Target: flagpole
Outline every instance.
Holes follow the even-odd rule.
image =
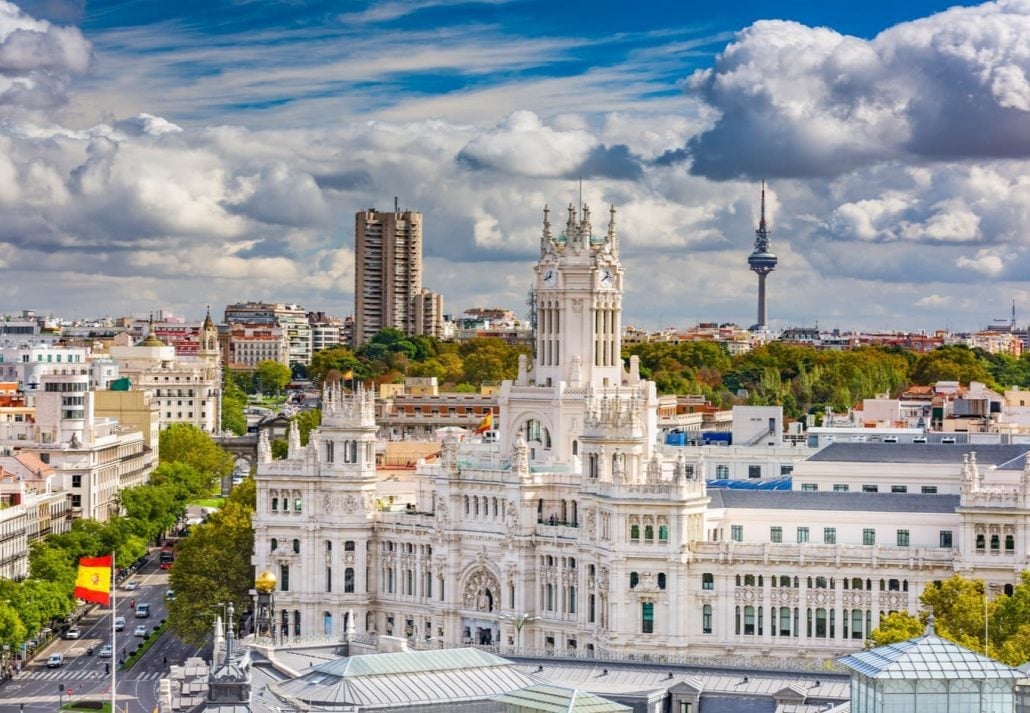
[[[111,658],[110,662],[111,678],[110,684],[111,706],[112,713],[117,713],[116,692],[116,663],[117,647],[115,622],[117,609],[116,606],[116,594],[117,590],[116,573],[116,563],[115,552],[112,550],[111,561],[111,593],[110,597],[111,619]]]

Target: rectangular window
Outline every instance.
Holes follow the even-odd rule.
[[[874,545],[876,540],[875,533],[875,529],[867,528],[863,530],[863,545]]]
[[[716,479],[725,479],[729,478],[729,469],[728,465],[716,465]]]
[[[654,632],[654,603],[650,602],[644,602],[642,605],[642,633],[648,634]]]
[[[81,495],[77,494],[73,494],[72,497],[72,504],[71,502],[73,508],[81,508]]]
[[[751,479],[757,479],[762,478],[761,465],[748,465],[748,477]]]
[[[833,484],[833,492],[849,492],[849,484]]]
[[[289,565],[282,564],[284,565],[280,565],[280,592],[289,592],[289,576],[290,570]]]
[[[891,493],[907,493],[907,486],[903,485],[891,485]]]
[[[805,543],[809,542],[809,527],[798,527],[796,535],[798,543]]]
[[[828,527],[824,529],[824,544],[836,544],[836,528]]]
[[[714,573],[702,573],[702,586],[703,590],[714,590]]]
[[[770,531],[770,538],[771,542],[776,543],[782,543],[782,526],[771,526]]]
[[[878,485],[864,484],[862,487],[862,492],[867,493],[878,493]]]
[[[938,490],[937,486],[922,486],[921,490],[922,494],[937,494]]]
[[[902,547],[908,547],[910,540],[909,530],[897,530],[897,546]]]
[[[731,539],[735,542],[743,542],[743,529],[742,525],[731,525]]]
[[[72,487],[77,488],[81,487],[82,475],[72,475]]]
[[[793,474],[793,465],[780,465],[780,476],[786,476]]]
[[[939,546],[942,548],[951,548],[953,543],[952,530],[941,530],[939,533]]]
[[[806,483],[802,483],[801,490],[805,492],[814,492],[818,491],[818,484]]]

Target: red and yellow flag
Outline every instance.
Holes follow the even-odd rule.
[[[488,411],[483,419],[475,431],[475,434],[481,434],[492,429],[493,423],[493,416],[492,411]]]
[[[84,557],[80,559],[74,592],[74,596],[80,599],[103,605],[108,605],[110,600],[112,572],[112,555],[107,555],[100,557]]]

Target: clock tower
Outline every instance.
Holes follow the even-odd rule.
[[[539,258],[534,270],[535,356],[520,358],[518,378],[503,384],[500,396],[499,440],[503,454],[510,457],[517,451],[525,453],[536,464],[553,463],[580,473],[582,440],[592,404],[628,399],[644,432],[642,442],[650,444],[656,433],[655,409],[658,403],[653,384],[640,379],[637,358],[632,358],[627,369],[621,358],[621,307],[623,291],[623,269],[619,261],[619,245],[615,223],[616,208],[612,207],[606,233],[594,234],[587,205],[580,211],[570,204],[564,229],[556,235],[552,228],[549,209],[545,208]]]
[[[621,342],[621,309],[623,270],[619,262],[618,243],[615,228],[615,207],[611,208],[607,232],[599,236],[593,234],[589,207],[584,206],[580,215],[570,204],[564,230],[556,236],[552,232],[549,209],[545,208],[540,257],[535,270],[536,333],[534,373],[537,384],[564,381],[570,385],[600,388],[620,385],[622,379]]]

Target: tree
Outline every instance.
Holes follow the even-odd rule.
[[[159,446],[161,463],[183,463],[210,478],[209,485],[214,480],[233,473],[233,461],[231,455],[215,444],[209,435],[200,429],[190,424],[176,423],[161,432]]]
[[[227,371],[223,379],[222,409],[221,416],[221,430],[229,431],[238,435],[246,434],[247,424],[245,413],[246,399],[246,393],[231,376],[231,372]]]
[[[364,366],[350,349],[342,346],[337,346],[331,348],[317,351],[312,354],[311,364],[308,369],[308,373],[311,379],[318,383],[323,383],[330,371],[336,371],[342,374],[351,372],[355,378],[360,380],[368,377]]]
[[[248,479],[234,489],[221,508],[209,517],[208,522],[192,528],[190,536],[177,544],[175,565],[170,574],[170,583],[177,597],[169,603],[169,627],[182,641],[200,646],[209,636],[216,606],[221,602],[235,602],[242,610],[250,599],[249,593],[254,581],[253,567],[250,562],[254,544],[252,521],[256,491],[253,479]]]
[[[967,384],[971,381],[985,382],[992,387],[996,386],[986,365],[973,350],[961,345],[951,345],[940,347],[921,356],[916,363],[912,371],[912,379],[915,384],[931,385],[940,380],[952,380]]]
[[[15,608],[6,602],[0,601],[0,642],[12,650],[18,647],[27,636],[27,630],[25,625],[19,617]]]
[[[969,580],[959,575],[955,575],[947,580],[933,583],[925,589],[920,599],[923,609],[934,615],[936,631],[939,635],[974,651],[984,652],[985,597],[984,582],[980,580]],[[997,602],[991,602],[990,609],[997,608]]]
[[[886,618],[881,619],[880,626],[870,633],[869,640],[872,645],[876,647],[908,640],[920,636],[924,630],[924,625],[919,618],[902,611],[890,613]]]
[[[265,360],[258,363],[255,368],[255,378],[262,391],[280,395],[292,378],[292,372],[286,365],[274,360]]]
[[[302,445],[307,445],[311,431],[317,428],[321,422],[321,409],[312,409],[307,411],[303,411],[297,414],[294,418],[297,424]]]

